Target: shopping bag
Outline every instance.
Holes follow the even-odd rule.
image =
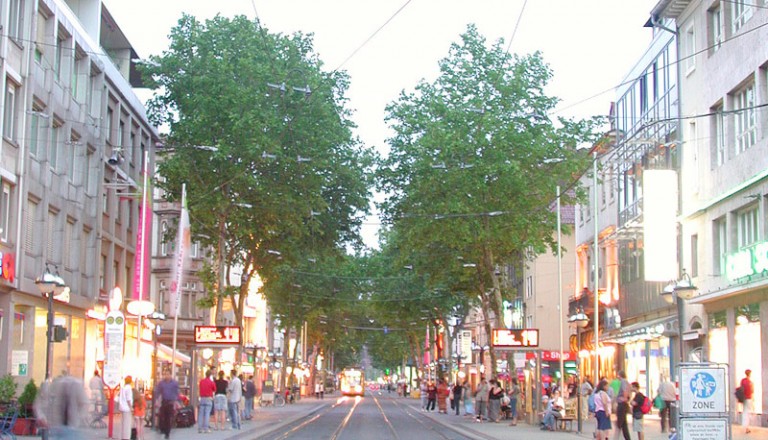
[[[654,408],[657,408],[658,410],[662,410],[666,407],[666,403],[665,402],[661,397],[662,396],[658,395],[654,398],[653,404]]]

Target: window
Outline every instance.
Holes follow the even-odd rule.
[[[691,235],[690,250],[691,254],[690,259],[690,277],[698,277],[698,234]]]
[[[0,241],[7,242],[9,234],[8,230],[10,223],[11,195],[11,185],[6,182],[2,182],[2,191],[0,194]]]
[[[49,143],[49,152],[48,156],[49,162],[49,166],[54,170],[58,170],[59,164],[59,160],[58,156],[59,150],[59,143],[61,127],[61,122],[55,120],[51,129],[51,137]]]
[[[37,23],[35,45],[34,54],[34,58],[37,63],[42,63],[44,55],[46,42],[47,22],[48,17],[41,8],[37,15]]]
[[[56,235],[58,228],[58,212],[52,209],[48,211],[46,227],[47,225],[46,242],[46,251],[45,258],[49,261],[58,261],[56,253],[60,247],[54,245],[54,243],[60,243],[59,239]]]
[[[22,40],[24,4],[24,0],[10,0],[9,8],[8,35],[10,37],[18,42]]]
[[[196,241],[191,244],[190,253],[190,257],[193,258],[198,258],[199,256],[199,249],[200,243]]]
[[[39,155],[39,134],[41,118],[45,116],[42,115],[42,109],[35,107],[33,107],[30,117],[30,138],[28,144],[28,148],[30,155],[35,156]]]
[[[106,138],[105,136],[106,141],[112,143],[113,141],[113,137],[112,132],[114,113],[111,107],[107,109],[106,121],[106,128],[105,126],[106,134]]]
[[[106,256],[102,254],[100,259],[99,276],[99,285],[101,290],[105,290],[106,288],[106,280],[105,273],[106,269],[107,257]]]
[[[755,87],[753,82],[734,93],[735,128],[736,154],[743,152],[748,148],[755,144],[757,137],[755,99]]]
[[[28,253],[34,253],[36,249],[35,232],[35,225],[38,224],[37,220],[38,202],[34,200],[30,199],[28,201],[25,225],[25,251]]]
[[[757,242],[758,238],[759,221],[758,206],[752,206],[748,208],[737,212],[736,216],[737,248],[741,249],[749,246]]]
[[[741,29],[744,25],[751,17],[753,14],[753,6],[754,0],[731,0],[732,4],[732,27],[734,33]]]
[[[85,86],[84,84],[86,80],[85,74],[88,64],[86,53],[80,46],[76,45],[74,52],[74,58],[71,64],[71,94],[76,101],[83,102],[85,98]]]
[[[695,68],[695,58],[696,50],[695,37],[696,39],[694,25],[693,23],[687,27],[683,37],[683,45],[682,49],[683,53],[683,58],[682,58],[684,69],[686,75],[690,74]]]
[[[712,108],[711,113],[712,139],[714,162],[715,166],[722,166],[726,160],[726,150],[724,138],[724,121],[722,104]]]
[[[92,145],[86,145],[86,157],[84,163],[84,174],[85,182],[86,194],[90,195],[94,194],[96,190],[95,186],[96,180],[94,179],[95,175],[91,171],[94,165],[95,149]]]
[[[714,221],[713,230],[713,246],[714,244],[713,255],[715,260],[713,264],[716,274],[721,275],[725,275],[725,259],[728,251],[727,244],[727,227],[726,218],[724,217]]]
[[[83,182],[79,176],[82,172],[82,165],[78,162],[82,159],[78,153],[80,142],[79,143],[80,136],[76,132],[72,131],[70,135],[70,139],[66,146],[68,157],[68,175],[71,182],[75,184]]]
[[[64,237],[62,241],[62,261],[65,268],[73,268],[75,259],[74,260],[75,253],[72,245],[75,238],[75,219],[68,217],[67,218],[64,231]]]
[[[532,328],[534,327],[533,316],[534,315],[528,315],[526,318],[526,328]]]
[[[708,22],[709,29],[708,36],[708,44],[710,48],[710,52],[713,53],[719,50],[723,40],[723,34],[722,11],[721,5],[718,3],[711,8],[708,12],[709,19]]]
[[[17,132],[16,121],[17,111],[18,85],[9,78],[6,78],[6,84],[5,103],[3,127],[3,133],[4,137],[14,142],[17,142]]]
[[[62,67],[65,48],[64,46],[65,40],[62,34],[57,39],[55,50],[54,66],[54,75],[56,80],[59,81],[61,80],[61,73]]]
[[[526,283],[525,287],[526,291],[526,298],[532,298],[533,294],[533,279],[531,275],[526,276]]]
[[[161,243],[160,250],[160,256],[168,256],[168,242],[166,238],[168,230],[168,224],[166,220],[161,223],[161,235],[159,238]]]

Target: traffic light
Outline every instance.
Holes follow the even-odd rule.
[[[55,325],[53,328],[53,341],[56,342],[61,342],[67,339],[68,335],[67,329],[63,326],[59,325]]]

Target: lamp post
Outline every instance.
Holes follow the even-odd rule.
[[[683,268],[681,279],[676,281],[670,281],[664,288],[660,294],[663,299],[669,304],[676,303],[677,309],[679,344],[679,363],[685,362],[685,356],[683,344],[683,334],[685,317],[684,310],[684,301],[692,298],[698,289],[693,284],[689,276]]]
[[[690,277],[683,268],[680,280],[674,281],[670,281],[660,294],[665,301],[669,304],[676,303],[677,309],[679,348],[679,364],[685,362],[685,355],[683,343],[683,336],[685,317],[684,302],[692,298],[697,290],[697,286],[694,286]],[[674,405],[670,409],[670,420],[676,420],[675,426],[679,428],[679,413]],[[676,411],[672,413],[673,408]]]
[[[47,265],[43,276],[36,278],[35,283],[43,296],[47,296],[47,320],[46,343],[46,367],[45,380],[49,381],[52,376],[53,347],[55,327],[54,322],[54,312],[53,307],[54,301],[54,297],[58,297],[66,294],[69,289],[60,275],[56,274],[51,274]]]
[[[577,313],[569,318],[569,323],[576,325],[577,335],[577,374],[579,378],[579,387],[576,391],[577,399],[577,420],[578,432],[582,433],[582,417],[581,394],[581,362],[580,358],[581,342],[581,330],[588,325],[589,319],[582,309],[579,309]]]

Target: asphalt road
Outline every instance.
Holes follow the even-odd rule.
[[[339,397],[334,400],[329,400],[327,405],[309,417],[286,426],[261,438],[269,440],[327,439],[332,440],[374,439],[415,440],[433,439],[440,440],[459,440],[468,438],[427,417],[416,408],[406,404],[404,400],[391,397],[387,395],[373,395],[367,392],[365,397]]]

